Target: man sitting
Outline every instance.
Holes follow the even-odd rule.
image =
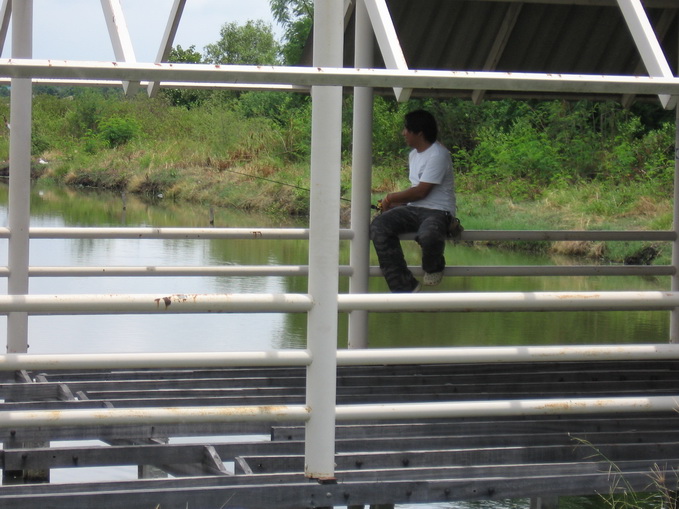
[[[406,114],[403,135],[408,146],[413,149],[409,155],[409,176],[412,186],[408,189],[388,194],[381,201],[382,213],[372,221],[370,232],[382,272],[391,291],[405,293],[418,291],[421,285],[408,268],[399,239],[400,234],[416,232],[416,239],[422,250],[422,267],[425,272],[423,284],[432,286],[441,283],[445,266],[444,252],[448,226],[455,213],[456,205],[452,161],[450,152],[437,141],[438,128],[433,115],[422,109]]]

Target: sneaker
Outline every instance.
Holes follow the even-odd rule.
[[[426,273],[424,274],[423,283],[428,286],[435,286],[439,284],[442,280],[443,276],[443,272]]]
[[[412,291],[412,293],[418,293],[421,289],[421,284],[419,281],[416,286]]]

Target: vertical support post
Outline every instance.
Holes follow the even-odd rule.
[[[671,277],[671,292],[679,291],[679,103],[675,107],[675,143],[674,150],[675,166],[674,181],[673,204],[673,227],[675,234],[675,239],[672,245],[672,265],[678,273]],[[670,312],[669,343],[679,343],[679,308],[675,308]],[[677,42],[679,48],[679,38]]]
[[[374,93],[371,87],[354,87],[353,119],[352,190],[351,199],[351,228],[354,234],[351,244],[350,257],[350,265],[353,269],[349,289],[349,293],[367,293],[369,288],[370,243],[369,234],[371,189],[373,110]],[[374,41],[372,27],[364,0],[358,0],[355,9],[355,68],[373,68],[373,53]],[[349,313],[348,332],[348,348],[368,348],[368,312],[364,310],[356,310]]]
[[[675,174],[674,179],[673,226],[675,234],[679,237],[679,105],[675,109]],[[679,308],[676,308],[671,311],[670,322],[670,334],[669,343],[679,343]],[[679,273],[679,240],[675,239],[672,250],[672,265]],[[671,291],[675,292],[679,290],[679,274],[676,274],[671,277]]]
[[[30,212],[30,178],[32,87],[32,79],[12,78],[11,83],[10,114],[10,160],[8,221],[10,232],[8,247],[8,262],[10,274],[8,280],[8,293],[12,295],[28,294],[29,238]],[[12,58],[32,58],[33,0],[15,0],[12,5]],[[7,327],[7,353],[26,353],[28,348],[28,313],[13,312],[8,314]]]
[[[8,222],[10,233],[8,245],[8,264],[9,270],[8,295],[27,295],[29,286],[28,269],[29,263],[30,190],[32,111],[32,80],[23,78],[11,78],[10,112],[10,151]],[[32,59],[33,7],[33,0],[15,0],[11,3],[12,41],[12,58]],[[28,314],[24,312],[13,312],[8,314],[7,325],[7,353],[26,353],[28,349]],[[49,482],[49,470],[3,471],[3,484],[13,484]],[[5,442],[5,449],[14,449],[26,447],[49,447],[49,443],[28,443],[12,438]],[[23,373],[17,373],[18,380],[27,381]]]
[[[559,500],[559,496],[548,496],[544,497],[538,497],[531,499],[530,504],[530,509],[558,509],[559,505],[558,500]]]
[[[307,370],[307,405],[310,410],[310,418],[306,426],[305,449],[305,473],[307,477],[323,480],[334,479],[336,379],[337,362],[339,234],[342,98],[342,86],[314,86],[312,90],[311,180],[309,259],[309,293],[313,301],[313,306],[308,315],[307,341],[312,360]],[[322,0],[314,0],[314,67],[341,67],[343,50],[344,8],[343,2]]]

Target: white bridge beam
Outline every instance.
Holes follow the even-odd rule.
[[[465,90],[479,89],[520,92],[559,92],[564,93],[674,95],[679,95],[679,77],[654,77],[529,73],[370,69],[360,69],[329,67],[295,67],[165,63],[155,64],[124,62],[96,62],[17,59],[0,59],[0,77],[21,78],[73,79],[186,82],[193,85],[215,83],[248,86],[252,84],[322,86],[373,87],[428,89]]]

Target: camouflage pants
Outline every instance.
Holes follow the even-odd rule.
[[[408,268],[398,236],[405,233],[416,233],[416,239],[422,250],[422,269],[428,273],[444,271],[445,265],[444,252],[449,215],[444,211],[412,206],[400,206],[385,212],[374,218],[370,228],[370,233],[379,261],[380,267],[389,287],[392,292],[412,292],[417,286],[418,282]]]

